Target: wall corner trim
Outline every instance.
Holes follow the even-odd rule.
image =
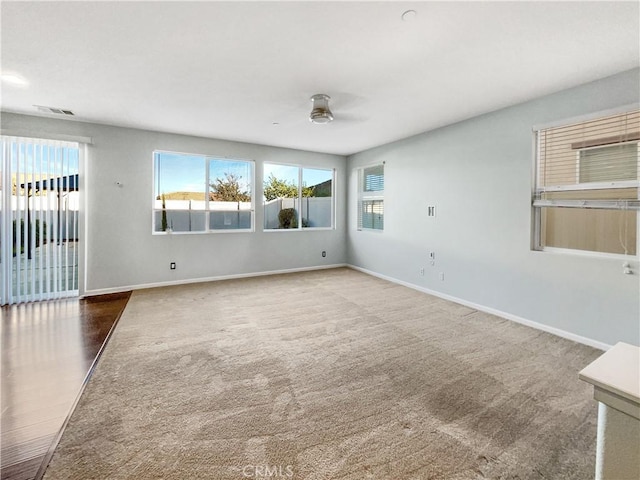
[[[611,348],[611,345],[556,328],[489,307],[472,302],[453,296],[429,289],[363,268],[348,263],[347,267],[378,278],[397,284],[431,295],[466,306],[480,311],[501,317],[514,322],[570,340],[601,350],[605,351]]]

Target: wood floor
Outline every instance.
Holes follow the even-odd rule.
[[[111,328],[122,312],[130,296],[130,292],[81,299],[71,299],[25,304],[1,308],[0,334],[2,351],[1,390],[1,439],[0,468],[2,480],[25,480],[33,478],[50,446],[64,422],[82,386],[83,381]]]

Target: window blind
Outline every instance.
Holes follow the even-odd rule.
[[[378,165],[376,166],[370,167],[363,169],[363,192],[379,192],[384,190],[384,165]]]
[[[640,173],[639,150],[638,143],[640,139],[640,111],[632,111],[574,124],[539,130],[537,134],[537,175],[533,205],[537,207],[547,207],[552,206],[572,208],[639,209],[638,192]],[[594,199],[593,190],[598,192]]]
[[[77,241],[79,236],[78,221],[79,206],[78,187],[78,175],[80,151],[77,143],[73,142],[2,136],[2,207],[0,267],[2,271],[2,284],[1,299],[3,304],[58,298],[77,295],[79,290]]]
[[[357,228],[360,230],[365,229],[384,230],[384,165],[377,165],[364,168],[359,171],[359,180]]]

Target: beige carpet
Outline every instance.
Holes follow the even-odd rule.
[[[248,478],[329,479],[589,479],[594,473],[596,406],[589,386],[578,380],[576,373],[602,352],[348,269],[322,271],[135,291],[74,413],[45,474],[44,479],[244,479]]]

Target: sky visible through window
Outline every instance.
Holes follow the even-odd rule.
[[[25,144],[11,143],[12,152],[11,159],[11,171],[19,173],[21,177],[25,174],[29,175],[36,172],[37,178],[48,177],[56,177],[77,174],[79,165],[79,150],[75,147],[70,147],[38,146],[31,144]]]
[[[272,173],[276,178],[287,181],[289,183],[298,184],[298,166],[271,164],[264,164],[264,179],[267,180]],[[332,178],[332,171],[330,170],[303,168],[303,182],[305,185],[310,187],[324,182]]]
[[[277,178],[288,182],[297,185],[298,181],[298,168],[288,165],[264,164],[264,180],[268,179],[272,175]]]
[[[243,192],[251,193],[251,162],[245,161],[237,161],[226,159],[222,160],[216,159],[211,159],[209,169],[210,180],[212,184],[217,179],[227,180],[227,176],[232,176],[238,181],[240,188]]]
[[[162,152],[155,155],[155,180],[156,196],[176,192],[196,192],[205,193],[206,183],[205,157],[201,156]],[[210,161],[210,180],[213,181],[217,178],[225,178],[225,174],[232,174],[240,178],[240,184],[245,190],[250,191],[250,186],[246,183],[250,178],[251,174],[249,170],[250,166],[249,162],[223,159],[218,161],[212,157],[208,157]],[[271,173],[277,178],[298,185],[298,167],[293,167],[289,165],[264,164],[264,179],[268,179]],[[332,179],[333,172],[329,170],[304,168],[303,183],[307,186],[313,186]]]
[[[306,186],[313,186],[332,180],[333,176],[333,171],[331,170],[304,168],[303,171],[303,184]]]
[[[155,170],[156,176],[156,196],[176,192],[200,192],[204,194],[206,185],[205,168],[204,158],[200,156],[166,153],[161,153],[156,155],[156,166]]]

